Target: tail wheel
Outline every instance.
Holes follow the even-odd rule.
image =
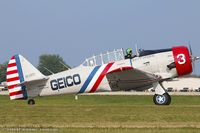
[[[28,105],[34,105],[35,103],[34,99],[29,99],[28,101]]]
[[[169,105],[171,102],[171,96],[167,93],[165,93],[162,95],[155,94],[153,98],[153,100],[156,105]]]

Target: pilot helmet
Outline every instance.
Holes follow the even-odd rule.
[[[128,55],[131,55],[132,53],[132,48],[128,48],[126,51],[127,56]]]

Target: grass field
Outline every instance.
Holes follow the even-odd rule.
[[[172,132],[174,133],[200,132],[200,96],[172,96],[172,102],[170,106],[155,106],[152,101],[152,96],[79,96],[79,100],[74,100],[74,96],[64,95],[65,96],[44,97],[36,98],[36,105],[32,106],[27,105],[26,101],[10,101],[8,96],[0,96],[0,132],[30,132],[28,133],[37,132],[73,132],[75,133],[80,132],[91,133],[95,132],[100,133],[106,132],[113,133],[119,133],[123,132],[130,133],[144,132],[151,133],[159,133]]]

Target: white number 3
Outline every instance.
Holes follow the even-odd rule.
[[[177,55],[178,63],[179,64],[181,65],[186,63],[186,59],[184,54],[179,54]]]

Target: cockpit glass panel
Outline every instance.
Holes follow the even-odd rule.
[[[143,50],[139,51],[139,57],[145,56],[149,55],[154,54],[165,52],[172,51],[172,49],[161,49],[157,50]]]

